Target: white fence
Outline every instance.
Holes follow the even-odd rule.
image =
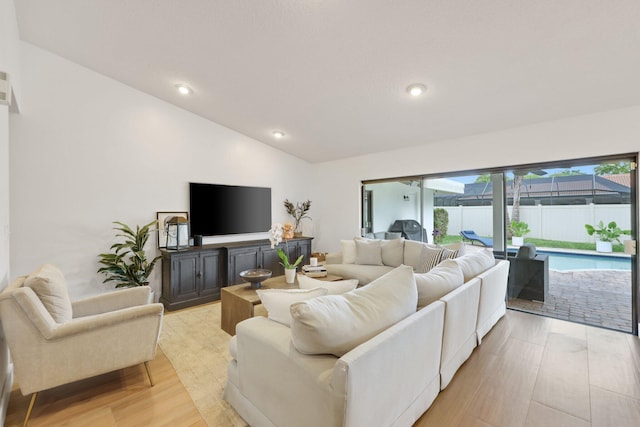
[[[590,205],[520,206],[520,220],[527,223],[531,231],[526,237],[573,242],[595,242],[594,237],[588,235],[585,229],[585,224],[595,225],[601,220],[605,223],[615,221],[621,229],[630,229],[630,204],[604,205]],[[449,216],[448,235],[458,235],[461,230],[473,230],[481,236],[492,236],[492,220],[493,206],[467,207],[460,206],[458,207],[444,207],[448,212]],[[508,210],[511,214],[511,206]],[[622,238],[629,238],[627,235]]]

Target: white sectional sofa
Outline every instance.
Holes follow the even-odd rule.
[[[238,323],[230,348],[233,360],[229,364],[225,398],[252,427],[270,426],[410,426],[425,412],[486,334],[505,312],[505,299],[509,265],[507,261],[494,260],[490,251],[483,250],[443,261],[425,273],[414,273],[416,268],[405,265],[393,267],[369,284],[341,295],[321,296],[290,305],[291,326],[259,316]],[[430,262],[423,253],[422,262]]]

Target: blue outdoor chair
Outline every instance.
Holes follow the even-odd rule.
[[[462,230],[460,233],[463,238],[463,240],[467,240],[471,241],[472,245],[476,241],[486,247],[493,247],[493,240],[490,238],[484,238],[479,236],[472,230]]]

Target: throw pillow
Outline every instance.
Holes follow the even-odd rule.
[[[456,253],[455,257],[458,257],[464,255],[466,251],[465,252],[466,245],[461,241],[452,243],[449,244],[441,245],[441,247],[452,251],[455,251]]]
[[[334,281],[319,280],[300,274],[298,278],[299,289],[313,289],[322,288],[326,289],[328,295],[335,295],[344,293],[353,290],[358,286],[358,279],[353,279]]]
[[[469,281],[472,278],[492,267],[495,265],[495,259],[490,249],[484,249],[475,251],[453,260],[460,266],[463,272],[465,282]]]
[[[433,247],[428,245],[424,245],[422,249],[421,258],[418,266],[415,270],[416,273],[426,273],[434,267],[439,264],[443,250],[443,248]]]
[[[397,238],[397,239],[381,241],[382,255],[382,261],[384,265],[388,266],[397,267],[403,264],[404,256],[404,248],[405,238]]]
[[[382,253],[380,240],[375,240],[355,239],[356,255],[355,264],[366,265],[383,265],[382,260]]]
[[[291,307],[292,322],[291,327],[293,345],[303,354],[331,354],[340,357],[399,321],[415,312],[417,305],[417,289],[412,268],[408,266],[400,266],[363,287],[341,295],[329,295],[294,304]]]
[[[352,238],[352,240],[341,240],[342,258],[342,264],[354,264],[356,257],[356,249],[355,242]]]
[[[268,313],[268,318],[279,323],[289,326],[291,325],[291,321],[290,306],[294,303],[325,295],[327,294],[327,290],[322,288],[310,289],[312,290],[300,289],[260,289],[256,291]]]
[[[404,258],[403,263],[410,266],[414,268],[414,270],[419,269],[422,257],[422,250],[425,245],[421,242],[410,240],[405,240],[404,245]]]
[[[455,262],[451,260],[445,260],[426,273],[415,275],[416,284],[418,295],[418,301],[417,306],[418,310],[432,303],[460,286],[465,282],[463,273],[459,265]]]
[[[56,323],[63,323],[72,320],[72,305],[68,294],[66,282],[62,273],[57,267],[51,264],[43,264],[28,276],[24,282],[24,286],[31,288],[41,301]]]

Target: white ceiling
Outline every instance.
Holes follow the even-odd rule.
[[[119,0],[15,0],[21,39],[310,162],[326,161],[588,113],[640,104],[640,0],[485,0]],[[417,81],[428,85],[427,95],[417,99],[407,96],[406,86]],[[173,85],[186,82],[195,92],[189,97],[180,96]],[[276,128],[285,132],[287,137],[276,141],[271,134]]]

